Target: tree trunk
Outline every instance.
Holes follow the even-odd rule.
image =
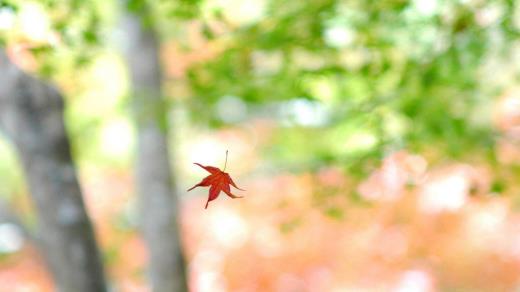
[[[0,129],[4,131],[13,143],[19,155],[28,182],[31,195],[35,205],[38,224],[37,233],[43,254],[54,278],[57,290],[64,292],[106,292],[104,273],[92,226],[85,209],[75,167],[71,157],[68,137],[63,123],[63,98],[56,89],[26,74],[10,62],[4,51],[0,51]]]
[[[155,32],[149,27],[145,27],[139,16],[127,11],[124,21],[126,56],[129,69],[135,117],[138,135],[138,143],[136,165],[136,172],[137,190],[140,201],[140,213],[143,236],[149,250],[149,274],[153,292],[179,292],[187,290],[184,262],[182,253],[178,220],[178,202],[174,191],[173,180],[169,162],[168,139],[168,125],[165,105],[162,94],[162,74],[160,66],[158,40]]]

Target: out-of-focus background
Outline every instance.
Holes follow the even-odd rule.
[[[131,85],[123,52],[128,41],[121,27],[122,14],[147,8],[142,26],[155,29],[158,37],[163,90],[167,112],[172,173],[179,202],[181,235],[190,291],[400,291],[516,291],[520,289],[520,2],[513,0],[428,0],[352,1],[330,0],[292,1],[255,0],[106,1],[4,0],[0,2],[0,39],[11,61],[32,75],[55,84],[65,98],[65,121],[87,208],[97,236],[109,282],[114,291],[151,291],[146,271],[148,254],[139,231],[134,164],[137,138],[129,92]],[[17,152],[8,139],[0,134],[0,210],[20,219],[0,222],[0,291],[53,291],[54,284],[41,254],[25,232],[35,227],[37,219]],[[226,149],[229,153],[227,169],[238,185],[248,191],[235,193],[246,197],[235,201],[222,194],[204,210],[208,189],[200,188],[185,192],[208,174],[191,163],[223,167]]]

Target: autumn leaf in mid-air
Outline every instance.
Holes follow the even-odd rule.
[[[234,182],[228,173],[224,172],[227,164],[227,150],[226,152],[226,162],[224,168],[224,170],[220,170],[219,168],[211,166],[204,166],[198,163],[193,163],[204,169],[210,173],[210,175],[204,178],[202,181],[191,188],[187,190],[189,191],[200,186],[210,186],[209,192],[209,196],[206,204],[205,209],[208,207],[209,202],[216,199],[220,193],[222,191],[232,198],[242,198],[242,196],[237,196],[231,193],[230,186],[232,186],[239,190],[243,190],[238,187]]]

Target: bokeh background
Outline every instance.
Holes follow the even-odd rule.
[[[173,169],[180,201],[183,249],[187,262],[190,291],[402,291],[519,291],[520,280],[520,3],[515,0],[349,0],[272,1],[268,0],[149,0],[149,18],[159,33],[164,92],[167,103]],[[133,164],[137,138],[129,101],[127,69],[120,49],[126,42],[119,25],[121,5],[116,1],[1,0],[0,5],[0,41],[14,63],[30,73],[57,85],[66,98],[66,123],[88,210],[96,231],[111,285],[117,291],[150,291],[145,271],[148,256],[138,229]],[[0,209],[7,214],[17,214],[21,223],[0,222],[0,291],[53,291],[53,282],[38,252],[20,226],[30,229],[36,219],[17,153],[7,139],[0,135]],[[239,186],[247,190],[240,201],[221,196],[204,210],[208,189],[185,192],[207,174],[192,162],[223,167],[226,149],[229,153],[227,169]]]

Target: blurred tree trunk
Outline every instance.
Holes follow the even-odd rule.
[[[149,251],[149,271],[152,288],[154,292],[178,292],[187,290],[184,261],[181,248],[178,218],[178,201],[174,191],[173,178],[169,162],[167,109],[162,93],[162,73],[160,65],[158,37],[152,27],[144,25],[143,20],[146,15],[146,10],[139,11],[140,15],[127,11],[123,22],[125,34],[125,53],[129,69],[135,117],[138,135],[138,143],[136,165],[136,177],[139,200],[141,224],[143,235]]]
[[[36,209],[38,226],[37,233],[40,248],[54,278],[57,290],[65,292],[89,292],[106,291],[104,273],[92,226],[85,209],[75,167],[71,157],[68,137],[63,123],[63,98],[56,89],[26,74],[10,62],[4,51],[0,50],[0,128],[14,144],[19,155]]]

